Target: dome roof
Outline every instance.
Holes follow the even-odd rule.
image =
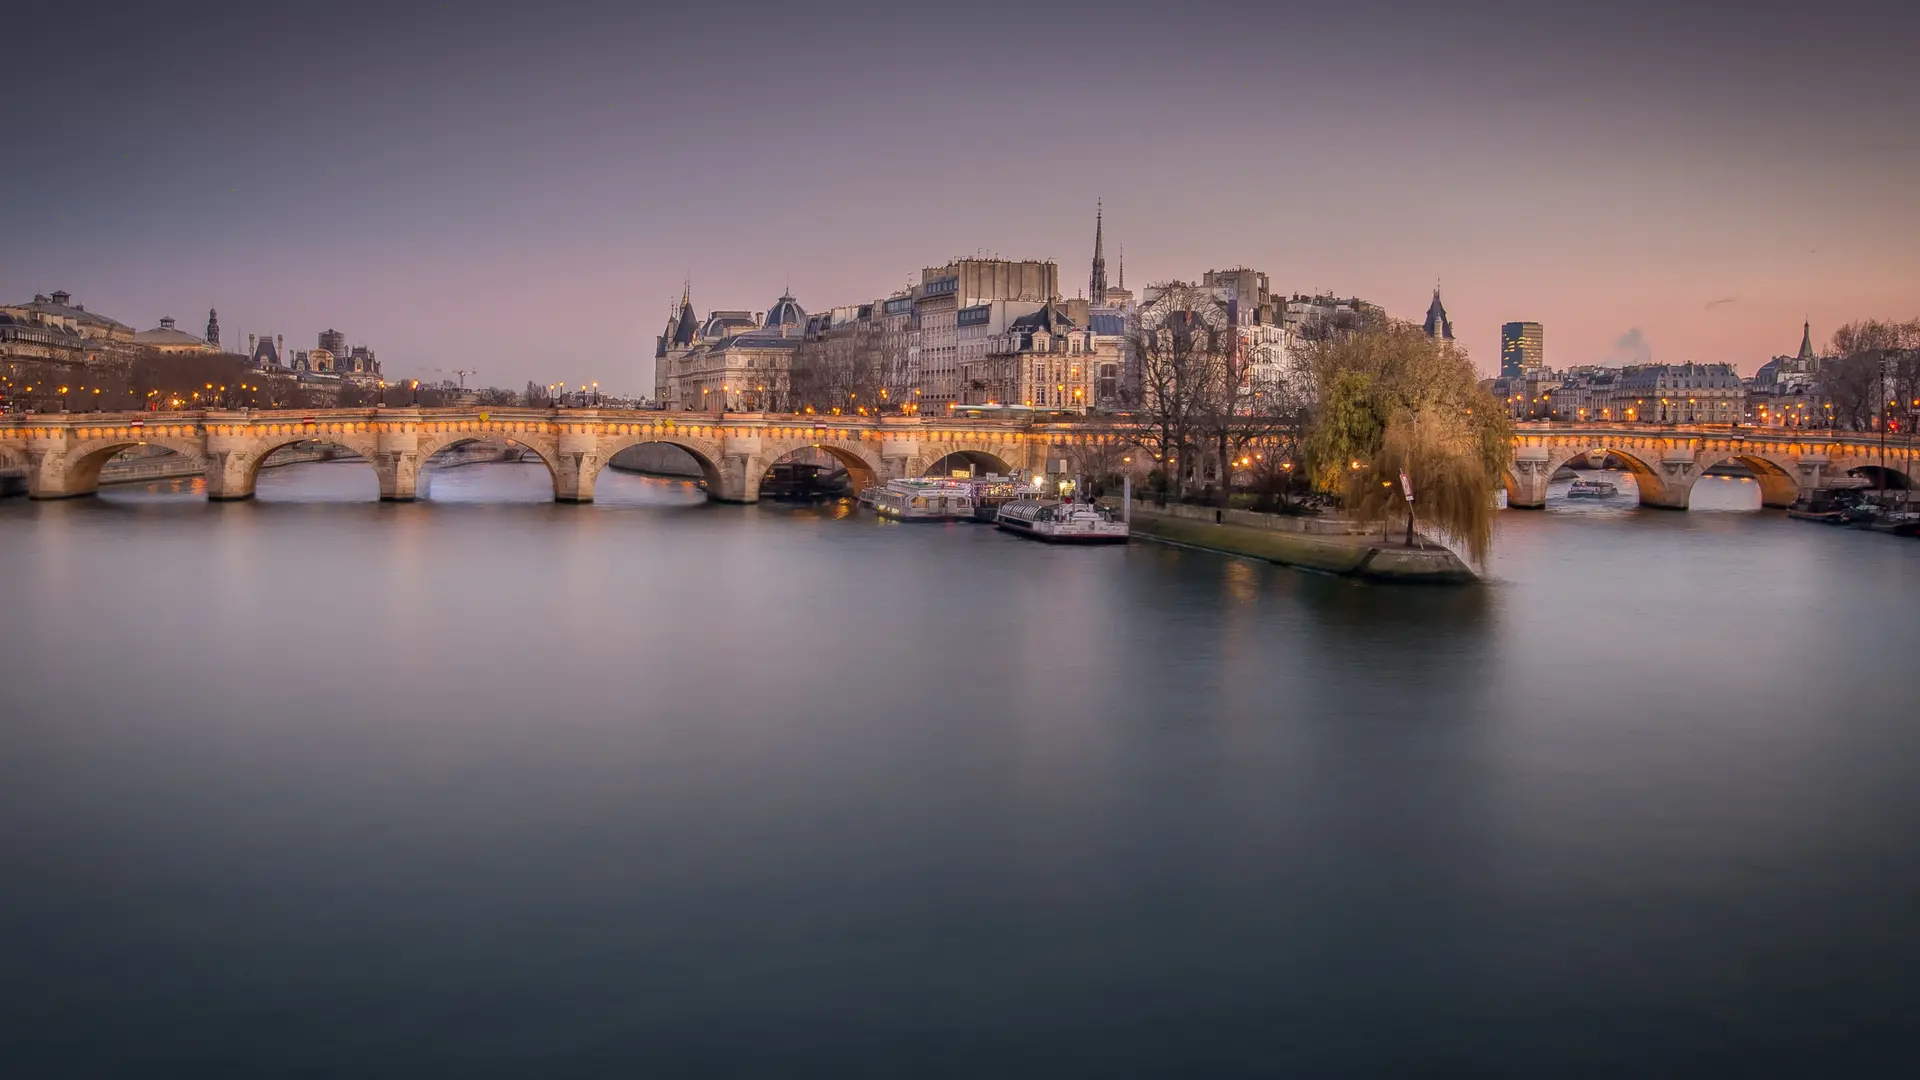
[[[775,329],[790,326],[803,329],[806,321],[806,313],[790,294],[783,294],[767,312],[763,326],[767,329]]]

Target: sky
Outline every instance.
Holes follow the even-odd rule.
[[[1087,282],[1096,198],[1105,201],[1110,276],[1123,245],[1129,287],[1245,264],[1268,272],[1277,291],[1355,294],[1418,320],[1438,282],[1462,344],[1491,373],[1503,321],[1543,322],[1548,363],[1730,361],[1743,372],[1798,346],[1803,318],[1821,344],[1846,320],[1920,317],[1920,80],[1911,74],[1920,7],[1886,3],[1430,4],[1413,11],[1366,3],[763,4],[400,3],[17,3],[0,88],[10,123],[0,185],[0,302],[64,288],[89,307],[144,330],[168,314],[197,332],[216,305],[227,344],[274,332],[305,349],[329,326],[376,350],[390,376],[437,379],[474,368],[473,385],[598,381],[612,393],[650,393],[653,342],[688,279],[696,308],[766,309],[787,287],[808,310],[875,299],[958,254],[1057,259],[1069,296]]]

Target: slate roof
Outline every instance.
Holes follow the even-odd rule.
[[[110,330],[117,329],[132,332],[131,327],[95,312],[84,309],[83,305],[59,303],[48,297],[36,295],[30,302],[10,306],[39,314],[68,319],[78,323],[101,326]],[[69,294],[58,293],[54,295],[65,296]]]
[[[763,326],[769,329],[785,326],[805,327],[807,314],[790,294],[783,294],[768,311]]]
[[[137,344],[150,345],[188,345],[212,348],[208,341],[172,326],[164,326],[138,332],[134,336],[134,340]]]
[[[695,340],[698,330],[698,322],[691,305],[689,301],[683,300],[676,327],[673,334],[672,343],[677,346],[690,346]]]
[[[1428,336],[1449,340],[1454,338],[1451,322],[1442,302],[1439,291],[1436,287],[1423,327]]]

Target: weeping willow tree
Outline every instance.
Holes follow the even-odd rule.
[[[1437,343],[1411,323],[1383,322],[1351,332],[1303,340],[1294,356],[1316,387],[1315,411],[1306,446],[1309,467],[1320,490],[1339,495],[1353,518],[1383,526],[1403,521],[1411,542],[1416,522],[1461,544],[1475,563],[1484,566],[1491,547],[1496,495],[1510,456],[1510,426],[1502,406],[1478,386],[1477,374],[1465,353],[1453,345]],[[1403,472],[1413,491],[1411,502],[1400,478]]]

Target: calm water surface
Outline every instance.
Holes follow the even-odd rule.
[[[540,466],[488,465],[435,475],[427,502],[380,506],[365,466],[327,463],[271,471],[253,504],[205,505],[187,481],[65,503],[0,505],[0,866],[0,1076],[650,1076],[1873,1075],[1907,1066],[1920,947],[1920,737],[1911,685],[1920,657],[1920,545],[1757,514],[1640,512],[1620,501],[1504,515],[1490,585],[1466,591],[1384,589],[1161,546],[1062,551],[971,526],[888,526],[846,511],[708,506],[687,486],[607,474],[593,507],[551,506]],[[1729,480],[1716,505],[1757,501]]]

